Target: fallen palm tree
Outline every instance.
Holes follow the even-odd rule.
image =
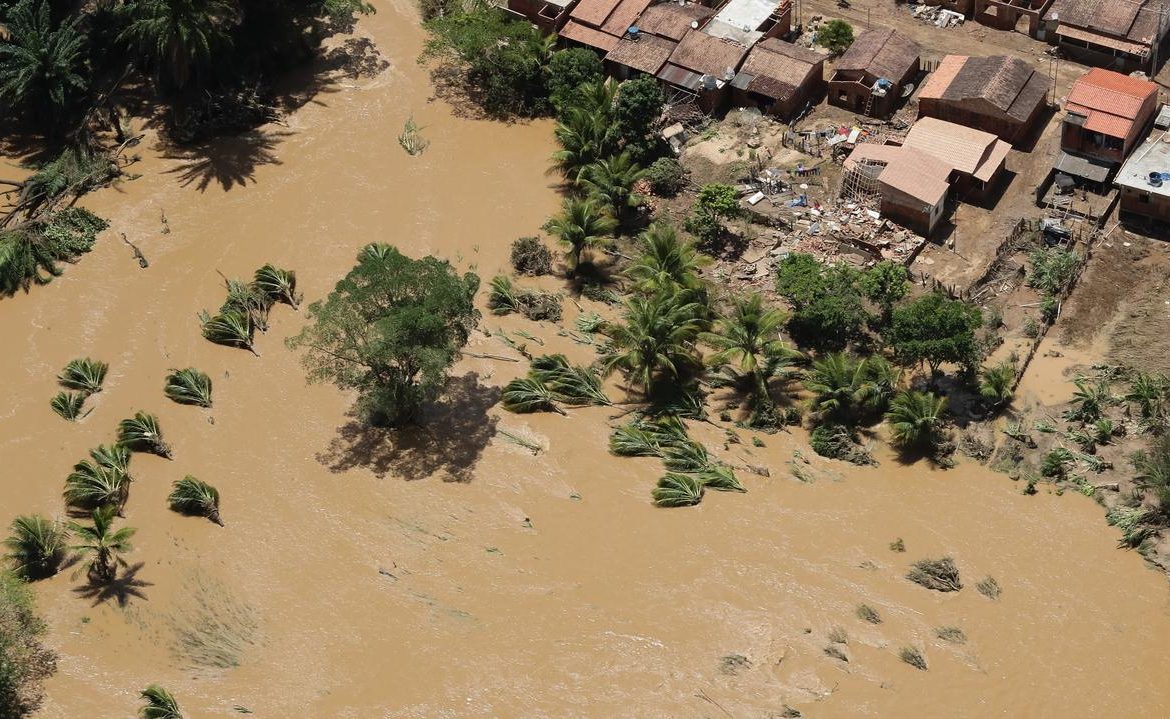
[[[171,447],[164,441],[156,416],[142,412],[137,412],[134,417],[122,420],[118,428],[118,443],[131,450],[154,454],[168,459],[172,458]]]
[[[81,392],[85,395],[97,393],[101,391],[108,368],[108,363],[86,357],[71,360],[58,376],[58,381],[63,387]]]
[[[295,310],[299,308],[301,297],[296,290],[296,276],[295,272],[278,268],[271,264],[266,264],[255,272],[253,283],[256,287],[274,302],[281,302],[290,306]]]
[[[504,388],[502,398],[504,409],[520,413],[543,411],[554,411],[561,414],[566,414],[559,405],[576,406],[608,406],[612,404],[603,391],[601,376],[593,368],[570,365],[564,355],[543,355],[532,360],[528,376],[511,381]]]
[[[61,391],[50,400],[50,407],[57,414],[68,421],[76,421],[81,415],[82,410],[85,398],[84,394]]]
[[[223,526],[219,511],[220,496],[218,491],[215,487],[188,474],[182,479],[174,482],[172,491],[168,497],[168,501],[172,510],[188,515],[205,517],[216,524]]]
[[[165,395],[176,403],[201,406],[206,408],[213,406],[211,397],[212,385],[210,377],[206,374],[194,368],[186,368],[181,370],[174,370],[167,376],[164,391]]]
[[[248,314],[234,310],[230,310],[211,317],[206,311],[201,312],[199,316],[203,336],[211,342],[222,345],[246,349],[259,357],[253,345],[254,328],[251,318]]]
[[[120,516],[128,498],[130,478],[126,473],[113,468],[83,460],[74,466],[74,470],[66,479],[63,496],[67,505],[76,509],[93,510],[110,507]]]

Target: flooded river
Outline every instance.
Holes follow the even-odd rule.
[[[1170,708],[1164,661],[1170,641],[1170,592],[1165,577],[1120,549],[1097,504],[1078,495],[1026,497],[1006,478],[966,464],[946,473],[884,457],[880,468],[862,470],[812,458],[810,484],[794,480],[786,464],[803,441],[783,433],[754,448],[747,433],[728,456],[772,469],[768,478],[741,472],[747,495],[711,494],[693,510],[655,510],[648,501],[659,464],[607,455],[608,409],[586,409],[565,416],[512,416],[494,407],[500,385],[523,370],[523,364],[471,359],[457,367],[448,406],[433,411],[427,430],[394,437],[361,430],[346,415],[352,398],[328,386],[306,386],[295,355],[282,346],[304,316],[278,305],[256,356],[204,342],[194,316],[223,299],[220,275],[245,276],[267,261],[297,270],[308,301],[322,297],[370,241],[390,242],[413,254],[437,253],[488,278],[506,267],[509,242],[538,228],[558,203],[545,171],[552,144],[550,123],[508,125],[453,118],[415,62],[422,40],[412,13],[387,5],[361,25],[391,64],[375,78],[336,78],[282,126],[221,143],[201,157],[174,157],[148,136],[135,179],[85,199],[113,224],[92,253],[50,285],[0,303],[0,372],[8,380],[0,421],[0,502],[5,519],[21,511],[60,515],[62,480],[89,447],[112,440],[116,422],[139,408],[158,413],[175,459],[136,455],[126,523],[138,528],[130,571],[108,598],[85,596],[76,566],[36,586],[60,661],[40,717],[130,717],[140,688],[157,681],[175,692],[190,716],[324,717],[773,717],[794,706],[809,716],[1157,716]],[[55,374],[69,359],[86,354],[110,362],[110,375],[86,419],[72,426],[49,412]],[[220,487],[226,528],[171,513],[164,502],[172,480],[193,474]],[[215,407],[207,411],[173,404],[161,395],[167,369],[191,365],[215,381]],[[912,560],[953,555],[967,585],[958,594],[934,594],[903,579]],[[407,157],[394,138],[412,114],[433,144],[421,157]],[[550,326],[526,325],[549,349],[585,355]],[[825,655],[830,630],[845,629],[847,663]],[[904,645],[922,650],[929,670],[915,671],[896,656]],[[989,574],[1004,588],[996,602],[979,595],[973,585]],[[514,355],[495,339],[477,333],[471,350]],[[959,646],[934,636],[940,626],[959,626],[969,639]],[[124,232],[151,261],[141,270],[116,233]],[[864,602],[880,612],[882,624],[864,624],[854,612]],[[506,438],[527,437],[548,448],[537,457]],[[715,449],[723,438],[708,428],[695,433]],[[899,536],[907,552],[887,548]]]

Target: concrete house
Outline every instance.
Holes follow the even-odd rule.
[[[712,8],[696,3],[663,2],[649,7],[636,20],[636,30],[631,29],[604,58],[609,72],[620,79],[626,79],[638,73],[657,75],[666,63],[681,39],[692,29],[692,25],[702,27],[715,12]]]
[[[1147,129],[1157,108],[1157,86],[1151,82],[1095,67],[1074,82],[1067,99],[1061,130],[1061,152],[1054,166],[1058,172],[1077,178],[1077,184],[1099,190],[1107,190],[1109,177],[1136,145]]]
[[[792,0],[728,0],[717,8],[717,12],[704,29],[707,34],[730,40],[749,47],[766,38],[782,37],[791,32]]]
[[[914,42],[890,29],[866,31],[859,36],[845,53],[835,62],[829,82],[829,103],[859,113],[875,117],[886,117],[895,110],[904,90],[913,80],[919,70],[921,48]]]
[[[1159,66],[1165,58],[1165,42],[1170,25],[1170,0],[1055,0],[1045,16],[1047,39],[1055,44],[1069,57],[1088,64],[1128,72],[1135,70],[1149,71],[1157,56]]]
[[[1170,237],[1170,107],[1164,105],[1155,123],[1154,130],[1144,143],[1138,146],[1118,171],[1115,183],[1120,189],[1119,216],[1122,223],[1128,226],[1153,232],[1155,236],[1164,239]]]
[[[1048,79],[1023,60],[1009,56],[977,57],[947,55],[919,91],[919,117],[931,117],[989,132],[1014,145],[1018,145],[1032,134],[1043,115],[1050,86]]]
[[[506,10],[527,20],[548,33],[557,32],[568,21],[570,11],[578,0],[507,0]]]
[[[791,118],[808,104],[818,102],[825,92],[824,65],[825,56],[806,48],[771,38],[762,41],[751,49],[732,83],[733,102],[740,106],[756,106],[766,113],[786,119]]]
[[[1040,38],[1044,33],[1044,16],[1054,0],[974,0],[973,19],[981,24],[1000,30],[1010,31],[1015,30],[1025,32],[1031,37]]]

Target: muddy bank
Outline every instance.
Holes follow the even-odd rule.
[[[0,358],[10,389],[0,420],[0,507],[58,515],[63,477],[89,447],[112,439],[115,422],[139,408],[157,412],[176,460],[136,456],[127,522],[139,529],[130,577],[110,597],[83,597],[75,568],[36,587],[61,659],[41,717],[128,716],[141,686],[157,681],[172,689],[192,716],[231,716],[242,706],[259,717],[464,716],[769,716],[790,705],[816,716],[1162,714],[1170,701],[1159,663],[1170,634],[1166,581],[1131,553],[1118,552],[1096,505],[1081,496],[1025,497],[1005,478],[966,464],[945,473],[884,458],[880,468],[861,470],[810,456],[811,485],[793,480],[786,465],[804,440],[780,434],[753,448],[746,433],[736,453],[772,469],[770,479],[744,474],[748,495],[713,495],[693,510],[657,511],[647,501],[658,463],[610,457],[605,451],[608,409],[577,410],[569,417],[508,415],[494,406],[499,388],[525,365],[471,360],[458,367],[447,407],[435,408],[428,429],[391,438],[350,424],[347,397],[329,387],[311,386],[281,340],[299,330],[304,316],[278,306],[256,357],[202,341],[194,314],[223,298],[218,271],[239,277],[270,261],[297,270],[308,300],[324,295],[368,241],[388,241],[414,254],[437,253],[488,277],[505,268],[509,242],[538,228],[558,203],[545,171],[553,143],[549,123],[506,125],[456,119],[431,97],[427,76],[414,62],[422,42],[411,13],[384,6],[363,24],[392,65],[375,78],[339,78],[280,126],[177,158],[147,139],[136,179],[85,200],[141,248],[152,264],[143,271],[114,233],[51,285],[0,303],[0,333],[12,349]],[[74,427],[49,412],[55,374],[70,358],[86,354],[106,360],[112,368],[92,414]],[[222,491],[225,528],[170,513],[164,505],[170,482],[190,472]],[[172,404],[161,395],[165,371],[191,364],[215,380],[215,407],[206,411]],[[955,556],[967,587],[955,595],[932,594],[902,578],[910,561],[945,554]],[[524,327],[554,350],[589,356],[553,327],[486,317],[486,327]],[[411,114],[432,144],[422,156],[408,158],[394,139]],[[847,664],[823,654],[830,628],[845,627]],[[896,658],[905,644],[922,649],[930,669],[919,673]],[[973,584],[990,573],[1005,589],[997,602],[977,594]],[[548,448],[538,457],[505,440],[504,431],[535,439]],[[959,625],[970,641],[953,646],[933,634],[940,625]],[[854,614],[862,601],[879,610],[883,624],[865,625]],[[500,341],[477,334],[471,351],[507,353]],[[748,659],[727,674],[720,659],[734,653]],[[715,448],[722,437],[700,428],[694,434]],[[887,549],[900,536],[907,553]]]

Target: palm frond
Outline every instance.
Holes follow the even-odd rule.
[[[2,542],[7,550],[6,557],[15,573],[23,579],[32,580],[43,578],[55,574],[64,558],[66,547],[67,532],[59,522],[53,521],[39,515],[22,515],[16,517],[10,526],[11,535]]]
[[[69,362],[58,376],[59,383],[67,389],[77,390],[87,395],[100,392],[108,369],[107,363],[87,358],[78,358]]]
[[[266,332],[268,328],[267,324],[269,312],[274,300],[254,284],[232,279],[225,279],[225,285],[227,289],[227,296],[220,309],[220,314],[234,311],[249,315],[254,327],[262,332]]]
[[[655,505],[659,507],[680,507],[696,505],[701,501],[704,491],[704,485],[698,478],[692,475],[675,473],[668,473],[659,479],[657,485],[652,491],[652,498]]]
[[[131,456],[130,449],[120,444],[102,445],[90,450],[89,455],[98,465],[119,471],[123,473],[128,473]]]
[[[301,297],[297,292],[296,272],[279,268],[271,264],[266,264],[255,272],[253,284],[273,302],[282,302],[291,306],[294,310],[298,309]]]
[[[67,477],[63,494],[66,504],[75,508],[90,510],[111,506],[116,512],[120,513],[128,497],[130,478],[126,473],[114,468],[92,463],[87,460],[81,460]]]
[[[705,488],[721,491],[733,491],[742,493],[747,491],[740,482],[730,467],[719,464],[710,464],[696,475],[699,480]]]
[[[610,453],[620,456],[649,456],[662,457],[665,448],[687,441],[685,426],[677,417],[664,417],[654,421],[636,420],[616,428],[610,435],[609,444]]]
[[[173,483],[173,489],[168,498],[170,507],[175,511],[194,516],[202,516],[223,527],[219,512],[220,495],[215,487],[192,476],[188,475]]]
[[[566,414],[555,403],[553,393],[540,382],[529,377],[513,379],[503,389],[501,399],[504,408],[509,411],[519,413],[527,413],[541,411],[553,411],[563,415]]]
[[[61,391],[50,400],[50,407],[56,414],[69,421],[75,421],[81,416],[85,397],[84,393],[78,393]]]
[[[505,315],[520,311],[520,301],[517,290],[509,278],[503,275],[497,275],[489,282],[488,308],[496,315]]]
[[[165,458],[171,458],[171,448],[164,442],[157,418],[153,415],[138,411],[133,418],[125,419],[119,423],[118,432],[118,443],[132,450],[156,454]]]
[[[205,312],[201,312],[199,316],[203,336],[213,343],[246,349],[257,355],[253,345],[254,327],[250,313],[235,310],[230,310],[211,316]]]
[[[206,374],[194,368],[187,368],[179,370],[174,370],[167,376],[164,391],[166,396],[177,403],[208,407],[212,406],[212,385],[210,377]]]
[[[602,389],[602,380],[600,374],[592,368],[570,365],[563,354],[538,356],[531,361],[530,377],[546,386],[556,400],[569,405],[578,406],[587,405],[608,406],[612,404]]]
[[[181,710],[176,699],[164,688],[156,684],[152,684],[140,692],[140,696],[146,703],[139,711],[139,719],[183,719]]]
[[[710,456],[703,445],[688,438],[663,447],[662,452],[663,463],[667,470],[672,472],[695,473],[702,471],[711,464]]]

